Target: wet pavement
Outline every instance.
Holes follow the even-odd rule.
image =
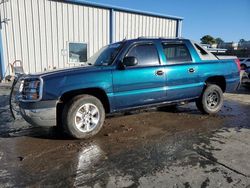
[[[250,90],[242,90],[237,94],[225,94],[225,103],[223,108],[217,115],[209,116],[200,114],[193,103],[179,107],[175,112],[166,112],[153,109],[137,112],[125,115],[117,115],[106,119],[104,127],[98,135],[88,140],[75,140],[58,133],[55,128],[32,127],[21,119],[13,121],[8,110],[8,95],[9,91],[7,87],[0,86],[0,187],[48,186],[59,187],[179,187],[250,187]]]

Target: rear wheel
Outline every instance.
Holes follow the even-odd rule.
[[[88,95],[82,95],[74,98],[67,104],[66,105],[63,111],[62,120],[62,122],[63,126],[67,133],[74,137],[74,138],[83,139],[89,138],[97,134],[101,129],[103,125],[105,117],[105,111],[103,106],[99,99],[95,97]]]
[[[214,84],[210,85],[208,85],[199,99],[196,101],[196,105],[199,110],[203,113],[208,114],[214,114],[218,112],[222,107],[224,99],[223,94],[223,93],[222,89],[218,86]]]

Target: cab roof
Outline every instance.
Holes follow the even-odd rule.
[[[123,41],[133,42],[144,41],[166,41],[179,42],[190,41],[189,39],[181,38],[165,38],[161,37],[157,38],[153,37],[139,37],[135,39],[124,39]]]

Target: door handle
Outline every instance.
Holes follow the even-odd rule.
[[[165,73],[164,72],[163,70],[157,70],[156,73],[156,75],[161,76]]]
[[[194,68],[190,68],[189,67],[188,72],[193,73],[195,72],[195,69]]]

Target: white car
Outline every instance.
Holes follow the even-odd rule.
[[[242,71],[243,70],[246,70],[249,66],[250,68],[250,58],[239,58]]]

